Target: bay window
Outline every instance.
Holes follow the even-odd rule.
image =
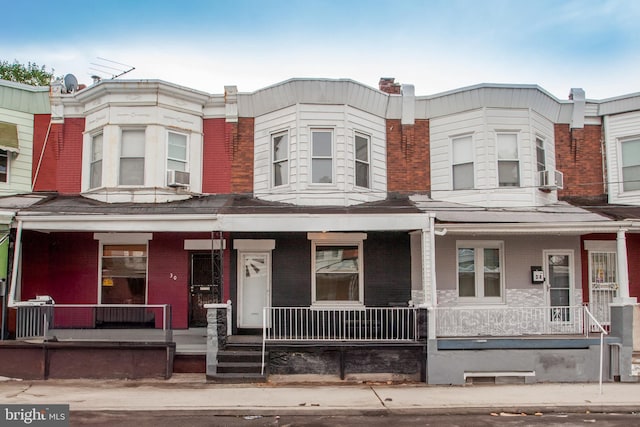
[[[515,133],[497,133],[498,157],[498,179],[500,187],[516,187],[520,185],[518,150],[518,135]]]
[[[312,183],[320,183],[322,184],[333,183],[333,131],[329,129],[313,129],[311,132],[311,156],[312,154],[311,165]]]
[[[186,172],[188,171],[187,142],[187,135],[174,132],[168,132],[167,161],[167,169],[172,170]]]
[[[355,138],[355,185],[359,187],[370,188],[370,165],[369,156],[370,138],[365,135],[356,133]]]
[[[103,133],[92,136],[91,147],[90,170],[90,188],[96,188],[102,186],[102,170],[103,148]]]
[[[275,187],[288,184],[289,173],[288,134],[287,132],[281,132],[271,136],[272,146],[272,177],[273,186]]]
[[[145,129],[128,130],[122,130],[121,140],[119,178],[119,185],[144,185],[145,157]]]
[[[623,191],[631,191],[640,190],[640,138],[635,138],[621,141],[621,159],[622,171]]]
[[[474,157],[472,135],[467,135],[458,137],[452,138],[451,142],[452,146],[452,176],[453,190],[474,189]]]

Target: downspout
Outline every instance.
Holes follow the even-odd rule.
[[[8,301],[7,306],[12,308],[18,306],[15,300],[15,296],[17,283],[18,271],[19,264],[21,251],[21,240],[22,234],[23,224],[22,220],[18,220],[14,250],[13,264],[11,277],[11,281]]]

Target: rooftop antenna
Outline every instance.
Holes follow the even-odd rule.
[[[97,61],[90,64],[94,66],[89,68],[94,72],[91,77],[94,81],[94,83],[103,79],[115,79],[136,69],[134,68],[136,67],[100,57],[96,57]]]

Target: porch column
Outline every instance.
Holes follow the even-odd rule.
[[[626,229],[619,229],[617,233],[617,259],[618,281],[618,296],[614,300],[614,304],[625,305],[636,304],[638,299],[634,297],[630,297],[629,285],[627,253],[626,236]]]
[[[230,333],[231,324],[230,323],[231,301],[228,301],[227,304],[205,304],[204,306],[207,310],[207,342],[206,365],[206,376],[214,376],[217,372],[218,359],[217,358],[219,351],[223,349],[226,345],[227,337]]]

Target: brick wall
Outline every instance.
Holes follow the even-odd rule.
[[[36,115],[34,121],[34,148],[32,164],[32,179],[34,183],[34,191],[57,191],[62,194],[79,194],[81,187],[82,159],[82,144],[85,118],[67,118],[64,123],[57,123],[49,125],[50,115]]]
[[[602,197],[605,193],[603,181],[604,175],[601,147],[601,136],[602,130],[600,125],[585,125],[584,129],[570,129],[568,124],[555,124],[555,131],[556,163],[556,168],[564,174],[564,189],[559,191],[559,197],[564,198],[578,197],[583,198],[591,198]]]
[[[233,123],[227,123],[224,118],[217,118],[203,120],[203,176],[202,193],[209,193],[228,194],[231,190],[231,182],[230,184],[232,152],[234,136],[237,132],[237,124]]]
[[[56,164],[56,158],[53,150],[48,147],[49,143],[48,141],[46,149],[43,154],[44,145],[47,138],[47,132],[51,132],[49,125],[51,116],[48,114],[34,115],[33,153],[32,164],[32,181],[35,191],[51,191],[55,189],[55,184],[57,175]]]
[[[232,153],[231,187],[232,193],[253,193],[254,155],[254,118],[240,118],[237,127],[237,133],[234,137]]]
[[[424,192],[430,190],[430,165],[429,142],[429,120],[416,120],[415,125],[402,125],[400,120],[393,120],[389,119],[386,124],[387,128],[387,160],[388,192]]]

